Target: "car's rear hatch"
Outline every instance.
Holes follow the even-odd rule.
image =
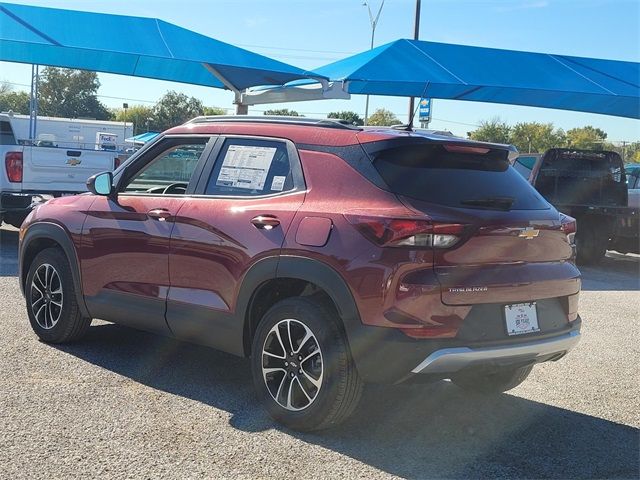
[[[507,150],[465,143],[445,145],[418,141],[412,144],[407,143],[373,153],[373,165],[388,187],[411,209],[430,218],[434,225],[462,225],[457,243],[447,248],[434,248],[434,269],[441,286],[442,302],[452,305],[466,305],[482,303],[515,303],[575,294],[580,288],[579,272],[570,261],[572,250],[558,212],[541,197],[509,164]]]

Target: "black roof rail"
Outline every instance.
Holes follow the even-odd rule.
[[[351,124],[344,120],[336,119],[318,119],[305,117],[285,116],[257,116],[235,115],[216,115],[212,116],[200,116],[192,119],[184,124],[200,124],[221,122],[254,123],[267,123],[312,126],[341,129],[356,130],[362,130],[358,126]]]

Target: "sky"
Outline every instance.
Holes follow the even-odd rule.
[[[212,37],[305,69],[313,69],[370,48],[371,27],[367,9],[362,0],[207,0],[30,0],[13,0],[13,3],[159,18]],[[419,39],[429,41],[640,62],[640,0],[422,0]],[[463,136],[475,129],[480,121],[496,117],[511,124],[519,122],[550,122],[563,129],[592,125],[605,130],[612,141],[640,141],[640,121],[603,115],[529,107],[446,100],[433,100],[431,128],[448,130]],[[183,84],[100,73],[100,100],[109,107],[121,107],[122,103],[151,105],[170,89],[201,99],[205,105],[225,108],[233,113],[233,94],[227,91]],[[375,46],[401,38],[413,38],[415,0],[386,0],[375,33]],[[352,110],[364,115],[365,96],[354,96],[349,100],[326,100],[250,107],[249,114],[259,114],[270,108],[291,108],[306,116],[324,117],[331,111]],[[0,61],[0,82],[9,82],[17,89],[29,90],[31,66]],[[408,98],[375,96],[370,99],[370,114],[378,107],[392,110],[402,122],[408,120]],[[368,0],[374,15],[382,0]],[[114,34],[132,35],[136,32],[114,32]]]

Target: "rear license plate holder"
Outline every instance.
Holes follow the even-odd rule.
[[[506,305],[504,306],[507,335],[513,336],[539,332],[540,330],[537,315],[537,307],[535,302],[530,302],[526,303]]]

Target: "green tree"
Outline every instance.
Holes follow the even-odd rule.
[[[111,119],[111,112],[96,98],[100,83],[96,72],[48,67],[41,72],[39,90],[39,114],[44,115],[60,117],[77,118],[82,117],[103,120]]]
[[[542,153],[551,148],[564,146],[566,142],[565,134],[563,130],[554,128],[553,123],[525,122],[515,124],[510,130],[509,143],[515,145],[520,152],[537,152]]]
[[[605,142],[607,137],[607,133],[600,129],[592,126],[587,126],[583,127],[570,129],[566,133],[567,143],[571,148],[582,149],[602,150],[605,149]]]
[[[495,117],[488,120],[484,120],[480,122],[480,126],[475,130],[468,133],[469,138],[474,140],[506,144],[510,143],[511,128],[507,123],[502,121],[499,117]]]
[[[203,114],[209,116],[225,115],[227,114],[227,110],[222,108],[216,107],[204,107],[204,109]]]
[[[402,122],[397,118],[393,112],[384,108],[380,108],[370,115],[367,121],[367,125],[376,126],[388,126],[397,125]]]
[[[134,135],[137,135],[141,133],[157,129],[154,125],[154,119],[153,114],[154,108],[150,106],[140,105],[132,105],[127,110],[125,115],[124,109],[116,109],[112,111],[115,121],[122,122],[126,121],[128,122],[132,122],[134,127]]]
[[[291,116],[296,117],[301,116],[297,111],[291,110],[284,108],[282,109],[273,109],[264,111],[264,115],[279,116]]]
[[[339,111],[337,112],[332,112],[327,115],[327,118],[344,120],[354,125],[361,126],[364,124],[364,120],[355,112],[351,111]]]
[[[201,101],[194,97],[188,97],[187,95],[173,91],[169,91],[157,102],[153,109],[153,124],[154,128],[160,131],[182,124],[195,117],[203,115],[204,111],[204,107]]]
[[[19,114],[29,114],[29,107],[30,99],[29,94],[23,91],[13,91],[12,87],[7,83],[2,83],[0,86],[0,112],[5,112],[12,111]]]

